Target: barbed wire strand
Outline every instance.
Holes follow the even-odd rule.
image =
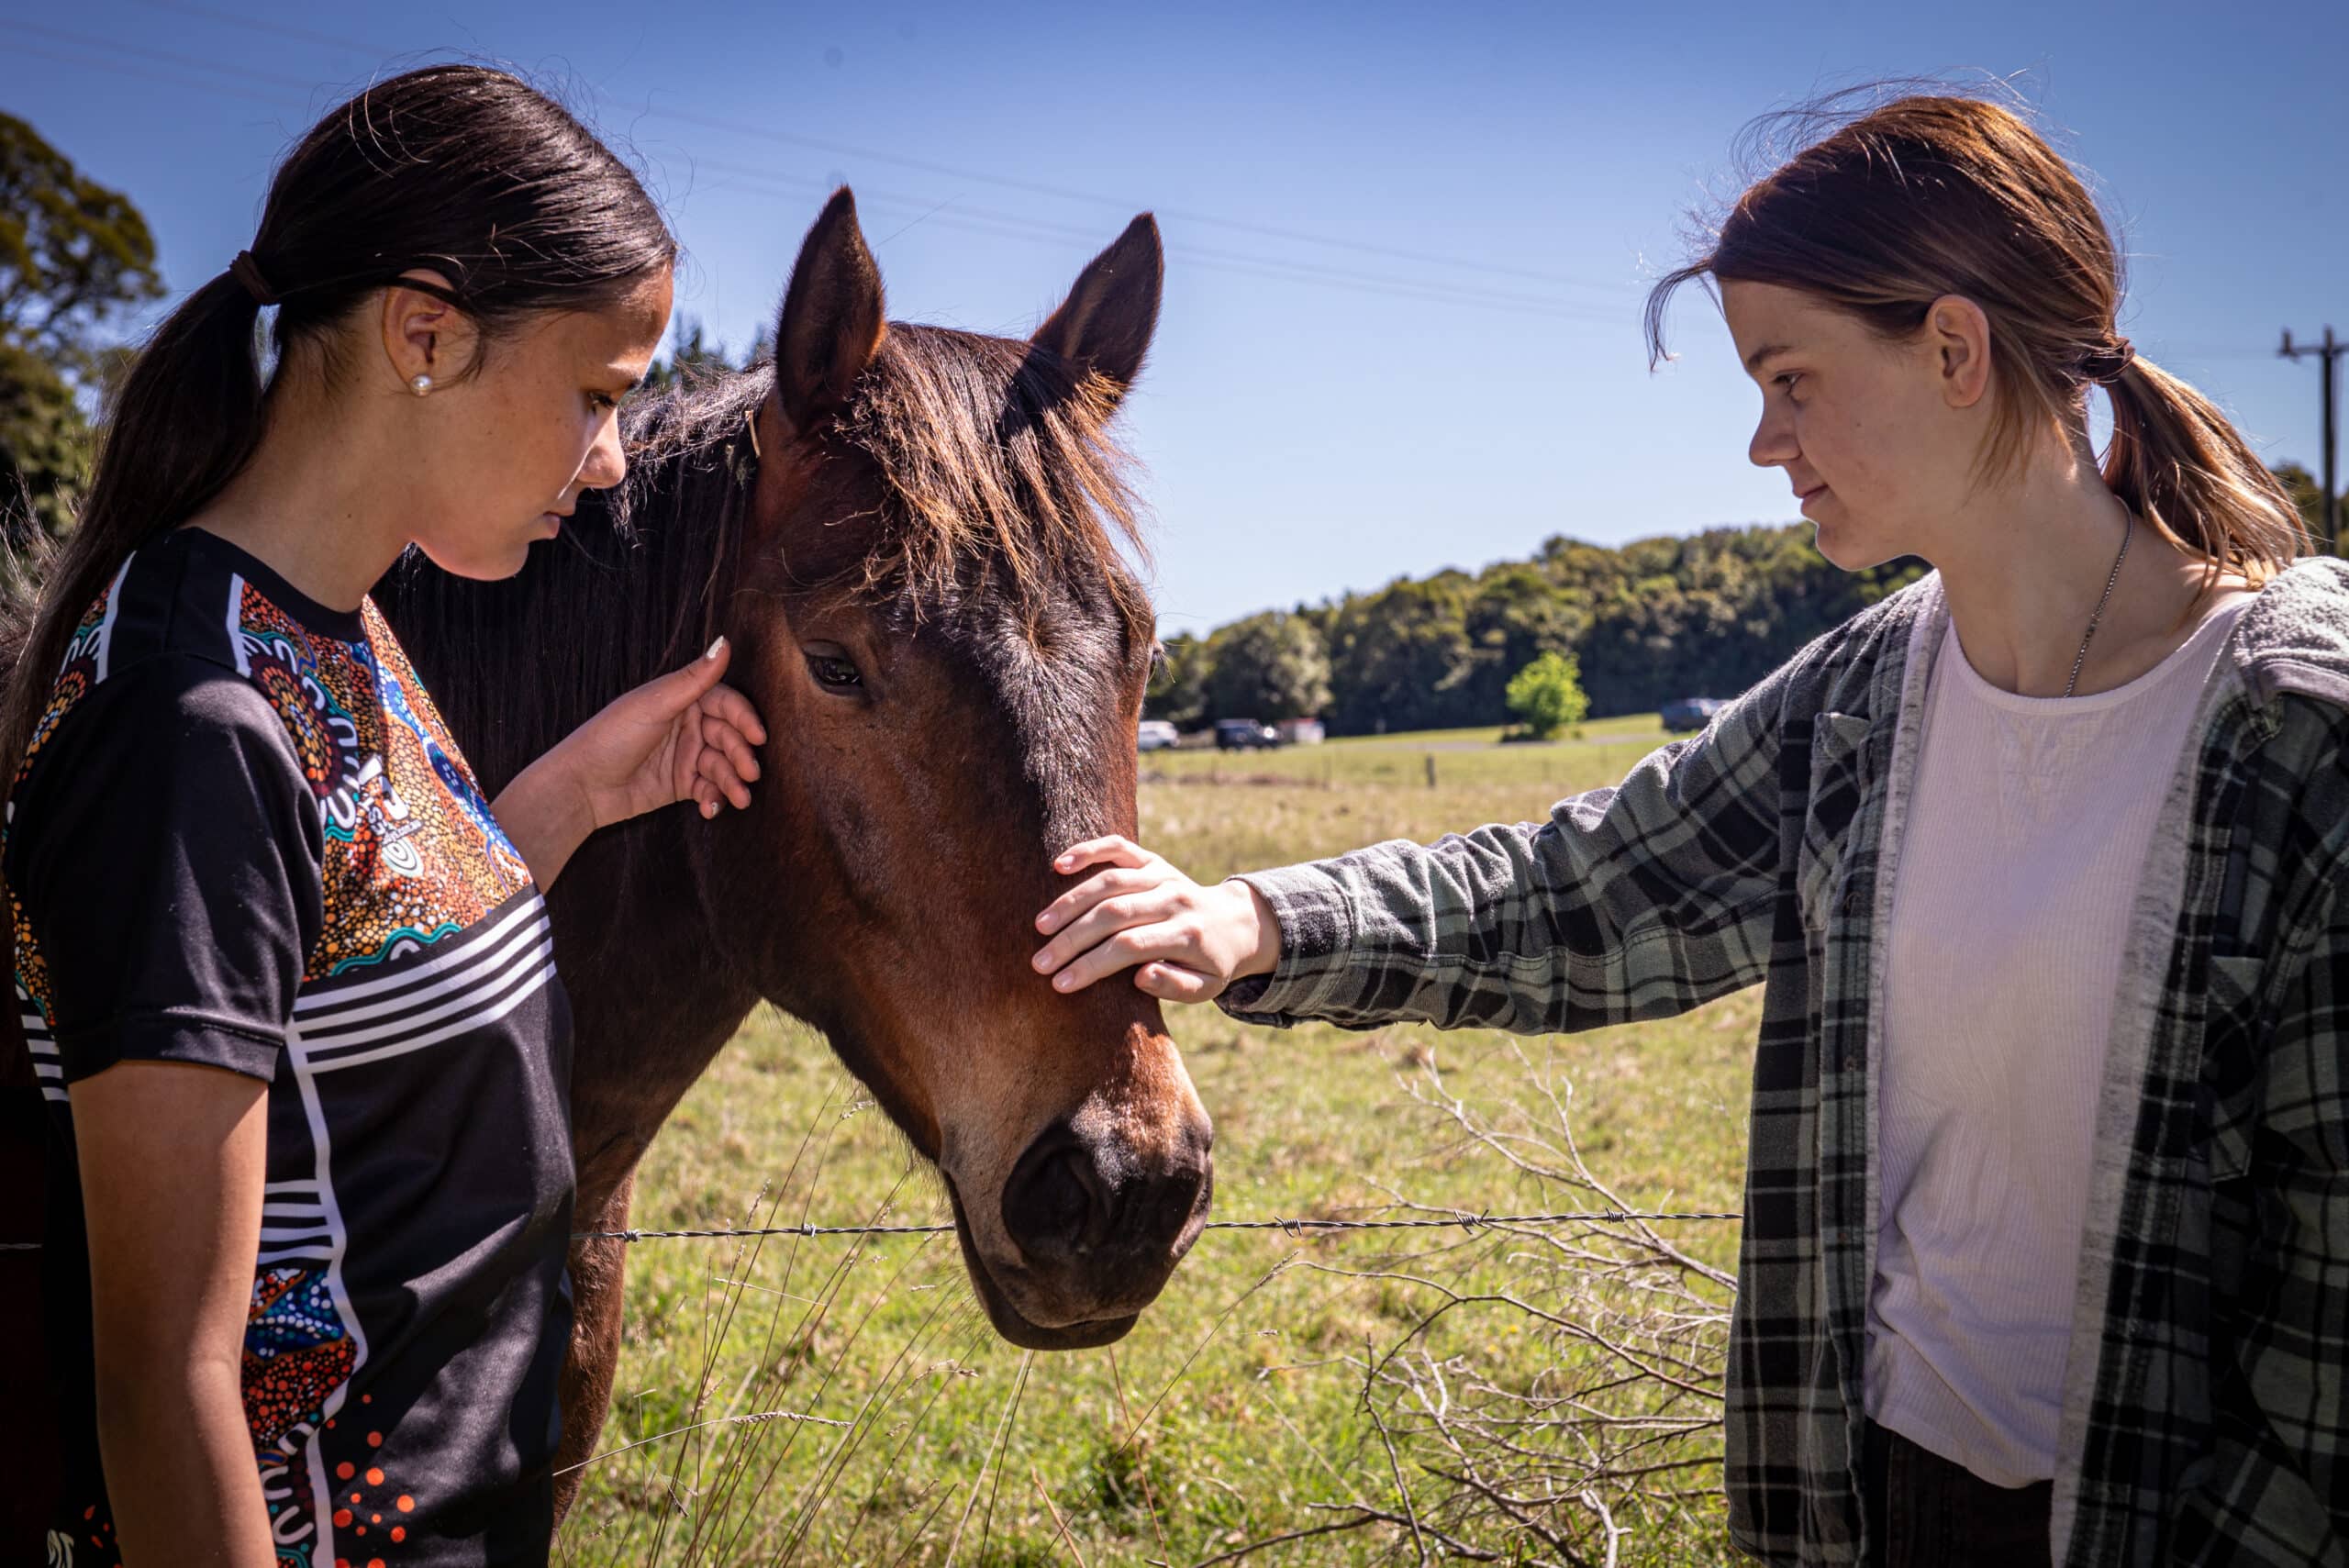
[[[1742,1220],[1742,1213],[1724,1211],[1660,1211],[1585,1210],[1529,1214],[1461,1213],[1440,1217],[1374,1219],[1280,1218],[1254,1220],[1209,1220],[1203,1229],[1209,1230],[1279,1230],[1293,1236],[1312,1232],[1427,1229],[1460,1229],[1473,1232],[1479,1229],[1533,1224],[1593,1223],[1611,1224],[1686,1221],[1730,1222]],[[842,1235],[919,1235],[950,1233],[952,1224],[907,1225],[821,1226],[809,1224],[752,1229],[631,1229],[574,1233],[573,1240],[616,1240],[627,1243],[651,1240],[733,1238],[785,1235],[806,1237]]]
[[[1460,1213],[1452,1216],[1376,1219],[1281,1218],[1255,1220],[1209,1220],[1204,1230],[1279,1230],[1295,1238],[1308,1233],[1422,1229],[1459,1229],[1472,1233],[1480,1229],[1538,1224],[1685,1222],[1738,1222],[1742,1213],[1731,1211],[1661,1211],[1586,1210],[1527,1214]],[[638,1229],[573,1233],[571,1240],[612,1240],[627,1243],[658,1240],[947,1234],[954,1230],[952,1224],[837,1226],[802,1224],[768,1227],[662,1229]],[[0,1242],[0,1251],[41,1250],[41,1242]]]

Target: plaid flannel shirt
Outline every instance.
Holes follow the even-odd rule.
[[[1248,877],[1277,913],[1285,949],[1276,972],[1231,987],[1222,1004],[1243,1020],[1568,1031],[1669,1016],[1759,982],[1765,991],[1755,1055],[1737,1302],[1728,1362],[1724,1476],[1735,1543],[1774,1562],[1849,1563],[1876,1556],[1855,1481],[1864,1420],[1861,1380],[1878,1210],[1875,1123],[1882,997],[1876,962],[1945,602],[1932,574],[1818,639],[1690,737],[1647,756],[1622,784],[1559,802],[1547,823],[1487,827],[1423,846],[1399,841]],[[2205,688],[2133,901],[2103,1085],[2066,1376],[2051,1549],[2058,1563],[2349,1564],[2349,907],[2340,894],[2349,847],[2349,562],[2302,561],[2273,580],[2240,617]]]

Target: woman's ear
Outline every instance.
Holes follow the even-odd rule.
[[[1945,401],[1954,408],[1973,407],[1987,394],[1991,378],[1990,326],[1986,313],[1975,302],[1959,295],[1948,295],[1936,299],[1928,309],[1925,329]]]
[[[404,288],[395,281],[384,288],[380,326],[383,347],[390,367],[403,387],[412,387],[417,375],[429,375],[435,385],[453,383],[471,363],[478,344],[478,333],[469,315],[425,290]],[[419,280],[447,290],[451,286],[442,275],[429,269],[415,269]]]

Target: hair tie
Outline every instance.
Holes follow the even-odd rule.
[[[2127,338],[2116,338],[2110,346],[2091,352],[2081,358],[2079,374],[2091,383],[2109,385],[2118,381],[2135,360],[2135,349]]]
[[[245,289],[258,305],[264,307],[279,304],[281,296],[268,284],[250,250],[240,250],[229,266],[228,272]]]

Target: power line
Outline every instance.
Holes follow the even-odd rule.
[[[584,89],[616,108],[840,156],[852,157],[1061,199],[1121,209],[1127,213],[1152,208],[1152,203],[965,167],[694,111],[625,102],[588,83]],[[1508,264],[1390,246],[1195,210],[1158,206],[1154,210],[1166,218],[1363,254],[1609,293],[1620,293],[1626,285]],[[181,0],[137,0],[137,4],[231,26],[383,58],[393,58],[396,52],[365,41],[268,21]]]
[[[1314,262],[1255,255],[1182,243],[1167,245],[1169,259],[1193,261],[1213,269],[1281,280],[1321,284],[1408,299],[1487,306],[1594,324],[1622,325],[1630,316],[1587,305],[1476,285],[1359,272]],[[1022,215],[860,185],[856,186],[859,209],[915,213],[918,222],[936,222],[968,231],[1098,247],[1103,235],[1094,228],[1032,218]],[[698,157],[693,165],[774,189],[829,190],[834,182]]]
[[[303,79],[256,71],[249,67],[221,62],[199,57],[78,33],[29,21],[13,20],[8,25],[17,32],[29,33],[87,50],[136,56],[142,59],[231,76],[268,85],[288,88],[313,96],[325,83],[314,79]],[[89,62],[107,69],[102,58]]]
[[[2320,345],[2295,345],[2289,328],[2283,329],[2278,356],[2297,361],[2305,355],[2318,360],[2320,381],[2320,417],[2321,468],[2321,515],[2327,546],[2335,554],[2342,553],[2339,489],[2337,469],[2337,425],[2335,410],[2335,360],[2349,350],[2349,343],[2336,342],[2333,328],[2327,325]]]
[[[11,53],[89,69],[107,71],[137,79],[165,84],[188,87],[281,109],[291,107],[286,101],[221,83],[198,81],[183,76],[173,76],[129,64],[47,50],[35,45],[13,43]]]
[[[1235,275],[1334,288],[1418,303],[1461,306],[1593,325],[1615,325],[1627,318],[1591,305],[1440,280],[1362,272],[1318,262],[1178,244],[1167,247],[1170,258]],[[941,210],[951,206],[911,195],[874,193],[871,199],[861,194],[860,204],[913,215],[916,220],[996,237],[1097,244],[1100,237],[1093,230],[994,209]],[[116,43],[33,23],[15,23],[17,31],[308,94],[313,106],[319,83],[172,51]],[[17,51],[72,64],[287,108],[292,104],[213,82],[175,76],[114,59],[77,57],[18,43]],[[696,162],[775,188],[793,186],[828,191],[834,183],[713,160]]]

